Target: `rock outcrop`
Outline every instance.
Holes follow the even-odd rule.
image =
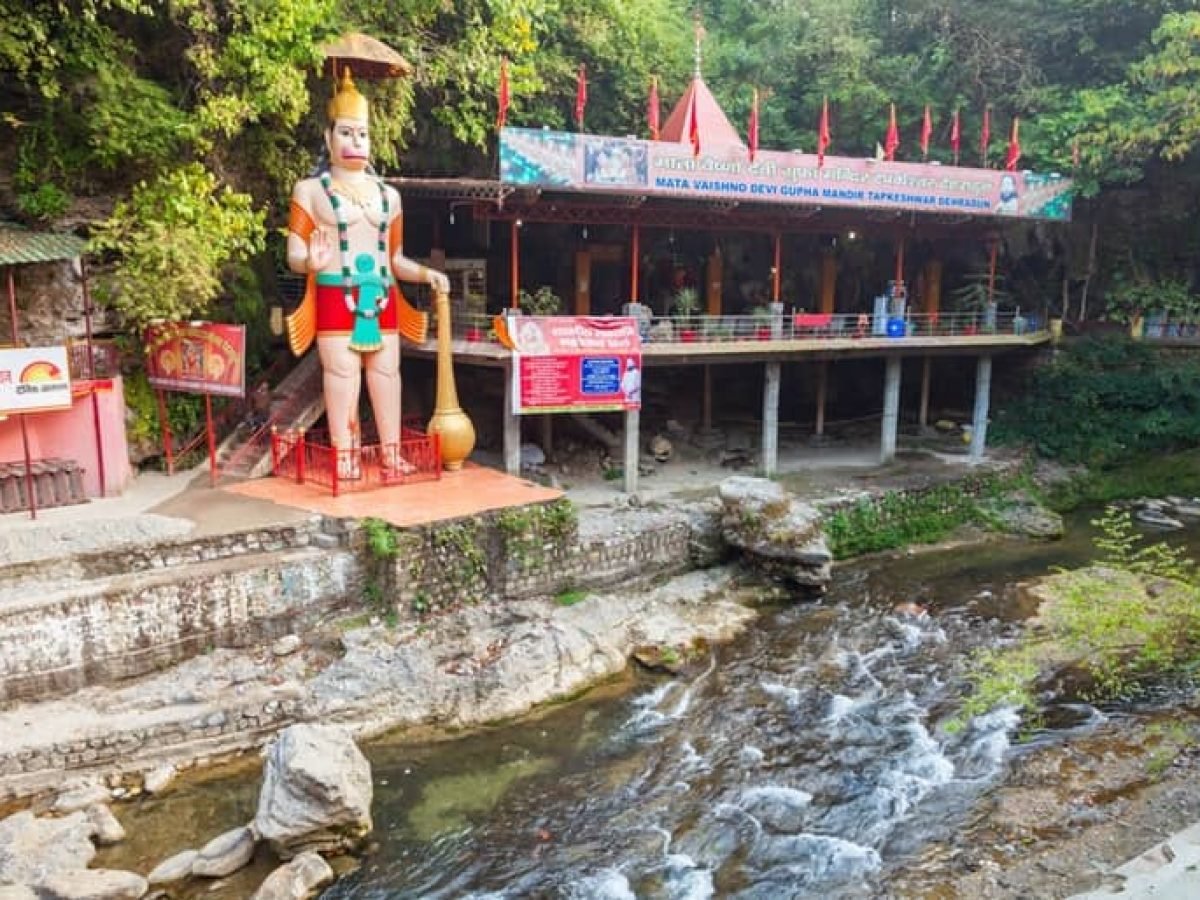
[[[346,731],[338,727],[298,724],[284,730],[269,751],[254,829],[285,860],[307,851],[343,853],[355,850],[373,827],[370,810],[373,790],[369,763]]]
[[[816,508],[789,495],[779,484],[766,479],[747,476],[735,476],[724,480],[718,488],[722,507],[721,523],[724,540],[742,552],[747,563],[769,575],[802,587],[825,590],[831,577],[832,556],[826,543],[821,525],[821,514]]]
[[[334,872],[321,856],[312,852],[304,852],[270,874],[250,900],[306,900],[322,887],[334,881]]]
[[[38,818],[26,810],[0,821],[0,884],[37,885],[51,874],[62,871],[85,869],[95,855],[96,850],[91,840],[95,827],[82,810],[62,818]]]
[[[86,869],[54,873],[41,881],[38,886],[38,896],[44,900],[138,900],[147,893],[148,887],[146,879],[135,873],[126,871],[98,869]]]

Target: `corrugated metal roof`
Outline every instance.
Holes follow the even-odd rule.
[[[76,258],[84,252],[86,241],[70,233],[42,231],[34,231],[9,223],[0,223],[0,266],[40,263]]]

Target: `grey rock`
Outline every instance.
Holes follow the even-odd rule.
[[[146,879],[136,873],[120,870],[83,869],[53,873],[38,884],[38,893],[42,900],[140,900],[149,889]]]
[[[334,879],[334,872],[321,856],[310,851],[299,854],[289,862],[273,871],[252,896],[251,900],[306,900],[322,887],[331,883]]]
[[[521,444],[520,451],[520,465],[522,469],[541,467],[546,461],[546,456],[542,448],[535,444],[527,444]]]
[[[31,812],[22,811],[0,821],[0,884],[36,884],[52,872],[86,868],[95,855],[96,850],[91,838],[96,828],[81,810],[63,818],[36,818]]]
[[[289,634],[280,638],[272,644],[271,651],[274,656],[279,657],[287,656],[297,651],[301,645],[301,640],[299,636],[295,634]]]
[[[1191,519],[1196,519],[1200,518],[1200,503],[1185,501],[1181,501],[1174,504],[1171,511],[1174,516]]]
[[[252,830],[245,825],[231,830],[213,839],[200,850],[197,857],[193,862],[191,870],[193,875],[204,877],[219,878],[229,875],[248,864],[253,856],[257,841]]]
[[[150,885],[167,884],[182,880],[192,875],[192,867],[199,855],[198,850],[189,849],[176,854],[161,862],[151,871],[147,878]]]
[[[70,786],[57,796],[51,809],[55,814],[60,815],[68,814],[108,800],[109,796],[108,790],[104,785],[96,783],[84,783]]]
[[[284,730],[269,751],[254,826],[277,854],[285,860],[308,850],[334,853],[354,850],[372,829],[371,806],[373,791],[370,765],[347,732],[337,727],[297,723]]]
[[[832,558],[824,539],[819,510],[790,496],[778,483],[766,479],[747,476],[734,476],[721,482],[718,492],[722,507],[721,522],[722,536],[728,544],[742,550],[748,562],[772,576],[802,586],[823,589],[830,579]]]
[[[173,781],[178,773],[173,765],[166,765],[155,769],[145,775],[143,781],[143,789],[146,793],[154,795],[164,791]]]
[[[106,804],[96,804],[85,810],[85,815],[95,828],[94,838],[96,843],[102,846],[118,843],[126,837],[126,831]]]

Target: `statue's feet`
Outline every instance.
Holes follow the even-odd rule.
[[[400,479],[417,471],[415,466],[410,463],[401,455],[399,445],[383,445],[381,457],[381,470],[385,480],[394,479]]]
[[[356,480],[362,477],[362,469],[360,459],[360,451],[356,449],[337,451],[337,467],[339,480]]]

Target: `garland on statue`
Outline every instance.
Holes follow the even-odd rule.
[[[342,279],[345,305],[350,313],[358,313],[353,295],[354,280],[350,264],[349,253],[348,227],[343,214],[341,200],[333,188],[332,179],[328,172],[323,172],[319,179],[333,210],[337,228]],[[377,247],[380,263],[379,270],[380,278],[385,286],[385,292],[380,305],[381,309],[386,304],[388,297],[386,288],[390,283],[390,274],[387,258],[387,235],[389,204],[385,186],[382,181],[377,181],[381,202],[381,214],[378,230]],[[363,209],[365,215],[366,207],[357,196],[356,201]]]

